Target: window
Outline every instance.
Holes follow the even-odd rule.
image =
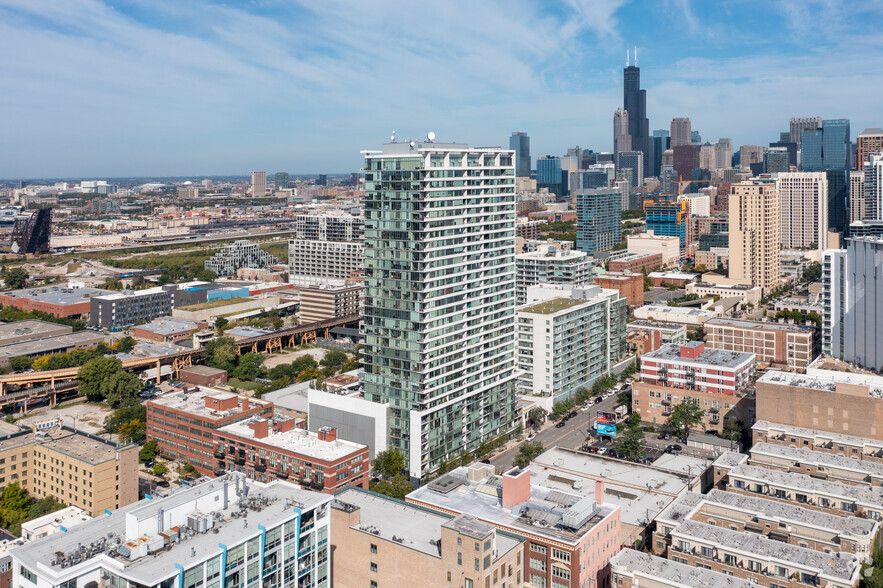
[[[569,563],[571,561],[571,557],[570,553],[559,549],[553,548],[552,551],[552,557],[558,560]]]
[[[377,564],[374,562],[370,562],[370,571],[375,573],[378,571]]]
[[[480,560],[477,558],[475,558],[474,561],[474,569],[475,571],[479,571],[480,569]]]
[[[457,563],[462,566],[462,553],[460,552],[458,552],[457,557]]]
[[[373,554],[377,554],[377,545],[375,544],[370,544],[370,553]]]
[[[378,588],[378,586],[377,582],[372,580],[371,582],[370,580],[370,588]]]

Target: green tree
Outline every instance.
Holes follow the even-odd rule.
[[[822,271],[822,267],[820,263],[812,263],[804,269],[803,274],[803,279],[807,281],[815,281],[821,278]]]
[[[686,399],[673,407],[667,422],[668,426],[677,431],[683,432],[685,436],[692,427],[702,422],[705,412],[700,407],[697,401]]]
[[[23,288],[30,276],[27,271],[20,267],[16,267],[7,272],[4,278],[4,282],[7,288],[15,290]]]
[[[523,468],[530,464],[531,461],[543,453],[544,449],[542,443],[534,441],[536,442],[528,442],[524,443],[519,447],[519,451],[514,461],[514,465]]]
[[[157,445],[158,445],[156,440],[151,440],[146,442],[139,452],[139,459],[140,463],[145,463],[154,459],[155,459],[158,450]]]
[[[531,425],[535,429],[539,429],[544,423],[546,419],[546,411],[542,408],[537,406],[537,407],[532,408],[528,411],[527,420]]]
[[[395,449],[389,449],[376,454],[372,467],[372,472],[380,478],[389,479],[404,472],[405,462],[405,457],[403,453]]]
[[[237,355],[235,341],[229,337],[219,337],[206,343],[204,356],[207,364],[212,367],[232,371],[236,366]]]
[[[370,484],[370,490],[382,494],[401,500],[403,500],[408,494],[414,490],[414,486],[405,474],[398,474],[390,479],[375,481]]]
[[[253,381],[254,379],[263,377],[266,373],[263,363],[265,359],[263,355],[259,353],[250,352],[239,356],[237,367],[232,371],[232,375],[240,380]]]
[[[224,317],[217,317],[214,324],[215,329],[219,332],[223,332],[224,328],[229,324],[229,320]]]
[[[118,353],[127,353],[131,351],[135,346],[137,342],[132,337],[128,337],[128,336],[121,339],[114,344],[113,350]]]
[[[161,463],[156,463],[153,467],[153,474],[157,476],[164,476],[168,472],[168,468],[165,463],[159,462]]]
[[[32,368],[32,360],[27,356],[17,356],[9,359],[9,364],[11,369],[15,371],[20,371]]]
[[[331,350],[326,352],[323,358],[320,362],[320,365],[327,368],[332,368],[336,371],[348,358],[347,354],[338,350]]]
[[[646,442],[644,432],[641,427],[641,418],[639,413],[635,412],[630,415],[622,432],[618,433],[616,445],[619,452],[629,459],[637,459],[644,456],[644,449]]]
[[[137,403],[137,393],[142,389],[142,384],[136,376],[123,370],[121,360],[109,356],[92,358],[84,364],[78,372],[79,388],[79,394],[92,401],[105,401],[112,407],[116,408]]]
[[[125,443],[133,443],[138,444],[143,443],[146,438],[146,424],[139,419],[134,419],[126,423],[124,423],[118,430],[119,439]]]
[[[146,407],[141,404],[136,404],[131,406],[120,408],[116,410],[104,420],[104,431],[111,434],[119,434],[119,429],[125,424],[135,420],[142,422],[146,422]]]
[[[28,491],[25,489],[16,481],[9,484],[5,487],[0,495],[0,506],[4,509],[15,511],[21,511],[28,507],[31,500]]]

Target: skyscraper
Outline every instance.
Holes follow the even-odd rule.
[[[822,122],[823,138],[823,159],[825,171],[847,171],[849,167],[851,145],[850,136],[850,121],[846,119],[827,119]]]
[[[668,130],[655,130],[650,138],[649,145],[649,153],[646,158],[647,159],[648,177],[657,177],[661,173],[662,161],[662,156],[665,151],[670,148],[670,134]]]
[[[865,129],[862,133],[858,135],[857,142],[856,165],[856,170],[863,171],[865,163],[872,154],[883,152],[883,129],[876,127]]]
[[[267,186],[266,177],[267,173],[262,171],[258,172],[256,171],[251,173],[251,192],[253,197],[258,198],[266,196],[266,190]]]
[[[755,145],[744,145],[740,147],[740,165],[742,169],[747,171],[751,169],[751,164],[762,164],[764,160],[764,147]]]
[[[778,173],[776,185],[780,200],[781,236],[782,246],[786,248],[799,248],[808,247],[820,250],[827,250],[828,220],[828,184],[827,175],[821,172]]]
[[[635,66],[630,65],[627,58],[627,65],[624,71],[624,94],[623,107],[628,113],[629,134],[631,138],[631,150],[640,151],[645,154],[644,162],[645,168],[642,172],[645,176],[649,175],[647,166],[649,147],[649,122],[646,116],[646,90],[640,89],[640,70],[637,66],[637,58],[635,54]]]
[[[659,236],[679,237],[681,258],[685,255],[689,237],[690,214],[689,203],[686,199],[678,202],[669,202],[657,203],[650,201],[644,202],[645,224],[645,230]]]
[[[849,171],[849,195],[850,219],[850,224],[859,221],[865,220],[866,216],[865,181],[865,171]],[[850,227],[850,236],[852,233],[852,227]]]
[[[883,220],[883,153],[872,154],[864,167],[864,185],[865,219],[874,220]]]
[[[764,151],[764,171],[769,174],[785,172],[790,171],[790,167],[789,154],[786,148],[778,147],[770,147]]]
[[[670,127],[671,127],[671,146],[672,148],[683,145],[690,145],[692,142],[691,120],[687,117],[678,117],[672,119]]]
[[[530,144],[530,139],[527,133],[521,132],[513,132],[509,140],[509,149],[515,151],[515,164],[517,177],[530,177],[531,167]]]
[[[729,200],[729,276],[731,280],[763,288],[766,293],[779,285],[780,271],[779,251],[780,245],[780,200],[774,185],[746,181],[732,185]]]
[[[847,201],[849,189],[848,174],[851,147],[850,136],[850,124],[848,119],[832,119],[823,121],[820,129],[807,129],[802,132],[801,169],[805,171],[826,171],[828,176],[829,204],[829,228],[845,233],[848,226],[848,212]]]
[[[276,172],[274,178],[275,190],[279,191],[288,188],[289,178],[289,174],[286,172]]]
[[[793,142],[797,144],[798,149],[802,149],[802,131],[810,129],[819,129],[822,125],[822,121],[821,117],[810,117],[806,118],[790,118],[790,142]]]
[[[619,108],[614,114],[614,153],[618,159],[619,154],[625,151],[631,151],[631,137],[629,134],[629,116],[626,110]]]
[[[404,452],[411,478],[421,479],[452,457],[475,450],[485,441],[510,432],[517,426],[517,398],[515,390],[515,223],[514,152],[493,148],[472,148],[462,144],[424,143],[385,143],[380,151],[365,151],[365,206],[364,393],[366,400],[389,404],[388,447]],[[462,186],[466,177],[472,187]]]
[[[644,158],[644,154],[639,151],[626,151],[619,154],[619,170],[630,170],[629,179],[629,185],[632,187],[638,187],[643,186],[643,182],[644,178],[643,173],[644,166],[643,162]]]
[[[609,251],[621,242],[621,230],[622,190],[616,186],[611,188],[585,189],[575,191],[574,197],[576,205],[577,217],[576,248],[593,256],[596,252]]]

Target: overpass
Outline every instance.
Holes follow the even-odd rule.
[[[48,397],[53,406],[56,402],[58,392],[71,390],[76,383],[79,367],[9,374],[0,376],[0,407],[27,399]],[[270,353],[305,343],[316,343],[318,338],[332,338],[334,328],[358,328],[360,318],[358,314],[345,316],[293,327],[254,337],[242,339],[235,342],[237,353]],[[122,361],[123,368],[132,371],[137,371],[156,368],[158,384],[162,365],[171,365],[176,378],[182,368],[189,367],[201,360],[204,349],[196,349],[176,352],[161,356],[130,358]],[[14,391],[8,389],[11,385],[28,388]]]

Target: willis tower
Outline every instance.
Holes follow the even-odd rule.
[[[650,162],[649,153],[649,122],[646,116],[646,90],[640,89],[640,70],[637,66],[637,51],[635,48],[635,66],[629,65],[629,55],[627,50],[627,65],[624,71],[624,108],[628,113],[628,132],[631,138],[631,148],[635,151],[643,152],[644,178],[651,175],[649,167]]]

